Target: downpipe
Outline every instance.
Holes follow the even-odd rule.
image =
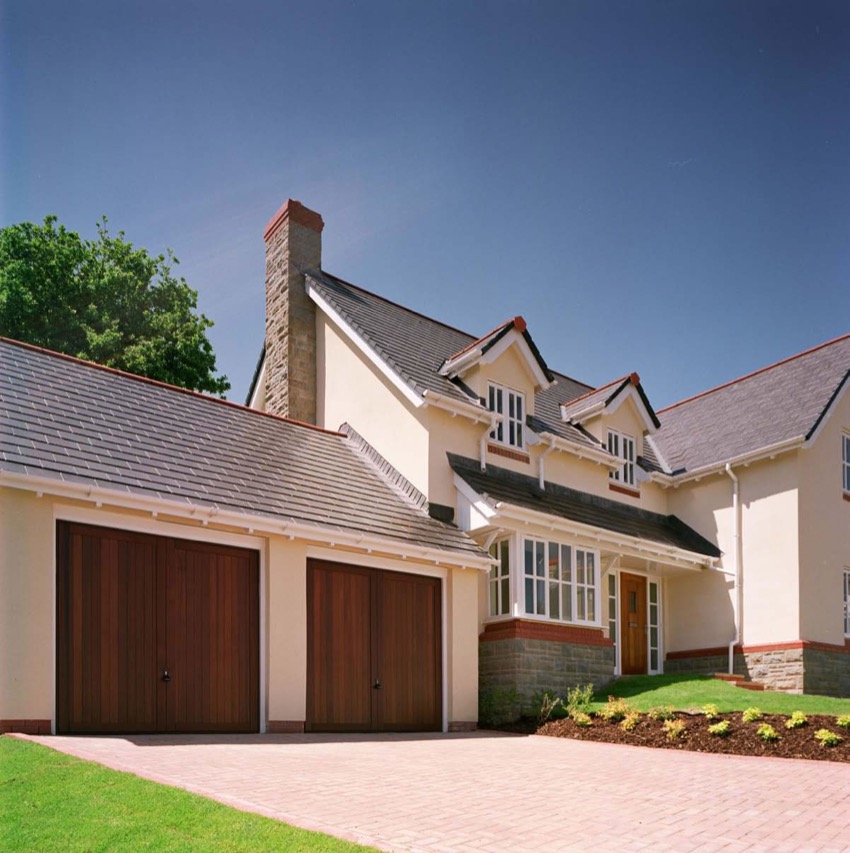
[[[735,628],[735,634],[728,647],[728,671],[730,675],[734,674],[734,647],[742,642],[742,612],[743,606],[741,565],[742,561],[741,522],[740,485],[738,476],[734,473],[731,464],[727,463],[724,468],[733,483],[733,548],[735,565],[734,572],[734,593],[733,604]]]

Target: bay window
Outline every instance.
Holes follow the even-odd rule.
[[[600,618],[598,602],[599,572],[598,552],[581,549],[561,543],[526,538],[523,543],[524,565],[524,610],[526,614],[544,617],[552,620],[597,625]]]
[[[510,606],[510,540],[506,539],[492,545],[490,549],[491,556],[498,560],[498,565],[491,566],[488,584],[489,596],[489,616],[509,615],[511,611]]]

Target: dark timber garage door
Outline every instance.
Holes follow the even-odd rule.
[[[259,594],[258,557],[255,551],[71,523],[58,523],[57,586],[57,730],[61,733],[90,732],[251,732],[259,730]]]
[[[310,560],[308,564],[308,636],[307,731],[437,731],[441,729],[441,604],[439,579]]]

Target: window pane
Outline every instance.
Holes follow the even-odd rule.
[[[511,393],[508,393],[508,413],[510,418],[513,419],[515,418],[515,395]]]
[[[545,581],[539,580],[536,585],[537,585],[536,594],[537,592],[537,607],[536,612],[540,615],[545,615],[546,598],[545,597]]]
[[[499,611],[498,604],[498,583],[491,582],[489,585],[489,592],[490,602],[489,613],[491,616],[498,615]]]
[[[595,554],[592,552],[586,552],[585,559],[587,567],[587,582],[590,584],[595,584]]]
[[[657,671],[659,667],[658,666],[658,652],[656,649],[652,649],[650,656],[650,669],[653,671]]]
[[[560,606],[559,593],[561,585],[557,583],[550,582],[549,595],[549,617],[553,619],[560,619]]]
[[[500,610],[500,614],[504,615],[510,612],[509,602],[510,601],[509,578],[506,577],[501,580],[501,598],[500,602],[501,606]]]
[[[550,542],[548,545],[548,553],[549,577],[556,580],[560,578],[559,568],[558,547],[557,543]]]
[[[570,583],[572,579],[571,551],[571,547],[566,545],[561,545],[561,557],[562,579]]]
[[[587,608],[586,619],[589,621],[596,621],[595,588],[587,588]]]
[[[523,420],[523,400],[522,396],[518,395],[516,402],[516,416],[519,421]]]
[[[578,584],[585,584],[585,573],[584,569],[585,563],[585,552],[578,550],[576,552],[576,579]]]
[[[541,542],[536,543],[536,574],[540,577],[545,577],[545,543]]]
[[[502,574],[506,576],[509,575],[509,565],[510,544],[508,540],[506,540],[501,543],[501,553],[500,557]]]
[[[658,595],[658,585],[654,583],[649,583],[649,597],[650,603],[654,604],[657,603]]]
[[[534,541],[525,539],[524,542],[525,568],[525,573],[529,575],[533,574],[533,559]]]
[[[579,620],[586,620],[585,611],[585,589],[582,587],[578,587],[576,591],[577,609],[576,618]]]
[[[507,442],[512,446],[516,446],[516,425],[514,421],[509,421],[508,428],[509,441]]]
[[[655,626],[650,629],[650,647],[654,649],[658,649],[658,630]]]
[[[523,429],[521,424],[517,424],[517,439],[516,446],[521,447],[523,446]]]
[[[531,578],[525,578],[525,609],[526,613],[533,614],[534,612],[534,606],[533,595],[534,583]]]
[[[570,584],[562,584],[561,587],[562,614],[562,618],[568,621],[572,620],[572,602],[571,598],[572,594],[572,588]]]
[[[501,414],[503,411],[503,392],[501,388],[496,388],[496,411]]]
[[[608,591],[610,596],[616,596],[616,576],[609,573],[608,578]]]

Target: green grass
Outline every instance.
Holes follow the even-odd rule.
[[[212,851],[254,851],[262,850],[319,851],[323,853],[351,853],[370,849],[318,833],[306,831],[260,816],[239,811],[202,797],[105,768],[31,743],[0,735],[0,850],[31,851]]]
[[[740,711],[755,706],[766,714],[789,714],[796,710],[809,714],[850,714],[850,699],[842,699],[813,695],[798,695],[769,691],[759,692],[742,689],[709,676],[689,675],[659,675],[655,676],[633,676],[623,677],[610,685],[594,698],[593,710],[597,710],[607,702],[608,695],[626,699],[639,710],[644,712],[654,707],[672,705],[676,710],[699,709],[706,704],[715,703],[721,713]]]

